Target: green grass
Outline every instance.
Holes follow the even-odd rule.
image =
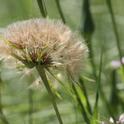
[[[124,76],[123,67],[115,68],[111,66],[111,63],[114,59],[120,61],[124,54],[124,34],[124,16],[123,9],[124,1],[122,0],[77,0],[55,0],[21,0],[17,2],[17,0],[0,0],[0,28],[3,28],[7,25],[16,21],[21,20],[40,17],[58,19],[62,20],[65,24],[70,26],[73,31],[78,30],[83,37],[84,37],[89,49],[89,57],[86,63],[86,65],[83,71],[80,75],[80,79],[75,83],[70,76],[69,79],[65,74],[65,79],[62,80],[56,77],[56,73],[47,72],[51,77],[48,81],[54,92],[55,98],[56,103],[59,110],[58,117],[61,124],[60,114],[64,124],[98,124],[102,121],[108,122],[111,116],[115,121],[124,111]],[[29,88],[35,80],[39,77],[35,69],[28,75],[25,75],[23,69],[19,68],[11,68],[11,63],[7,64],[0,62],[0,124],[58,124],[58,120],[54,111],[50,97],[47,92],[43,84],[38,88],[29,89]],[[51,80],[52,77],[54,80]]]

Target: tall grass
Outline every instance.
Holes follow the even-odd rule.
[[[0,118],[4,124],[9,124],[9,123],[3,111],[2,97],[2,91],[3,85],[2,87],[3,83],[1,77],[1,70],[0,73]],[[2,64],[2,62],[3,60],[0,60],[0,68]]]
[[[45,0],[37,0],[38,5],[41,13],[43,17],[47,17],[47,11],[45,3]]]
[[[43,67],[39,65],[39,66],[36,67],[37,70],[46,88],[50,97],[50,99],[53,105],[54,109],[56,113],[56,115],[58,119],[60,124],[63,124],[63,122],[60,114],[56,103],[55,96],[51,88],[46,75],[44,67]]]
[[[42,79],[50,97],[50,101],[46,100],[46,106],[50,105],[47,102],[51,102],[55,111],[57,117],[60,124],[66,124],[66,118],[68,119],[70,124],[72,124],[71,119],[74,120],[74,118],[68,117],[72,114],[76,116],[78,113],[79,118],[77,118],[76,124],[100,124],[102,121],[107,120],[109,121],[109,117],[113,118],[115,124],[116,124],[116,120],[119,116],[124,110],[123,91],[119,89],[121,84],[123,87],[123,80],[120,75],[120,69],[115,69],[111,67],[108,63],[104,63],[104,55],[106,55],[104,49],[107,45],[105,42],[103,44],[100,40],[98,44],[100,44],[100,48],[96,48],[96,51],[100,49],[100,53],[96,54],[93,47],[97,44],[94,43],[95,35],[95,31],[97,31],[97,21],[93,19],[94,14],[91,8],[93,3],[91,0],[82,0],[82,9],[81,11],[82,15],[81,26],[80,30],[82,35],[87,43],[89,51],[89,57],[90,65],[87,66],[90,68],[90,71],[87,78],[93,78],[94,84],[90,83],[90,87],[89,90],[88,87],[89,82],[83,78],[83,74],[79,77],[78,81],[74,81],[73,77],[69,77],[69,80],[63,82],[55,75],[49,70],[45,70],[40,67],[37,67],[37,71]],[[59,86],[65,90],[62,92],[60,87],[59,91],[55,91],[61,96],[62,100],[59,104],[64,103],[63,93],[68,99],[70,96],[77,105],[76,108],[77,113],[72,113],[72,111],[65,113],[66,109],[58,107],[54,90],[52,89],[46,76],[46,72],[50,74],[55,80],[55,81],[59,82]],[[112,24],[114,35],[116,39],[116,45],[118,52],[119,61],[120,61],[123,68],[123,75],[124,73],[124,68],[122,60],[123,55],[120,37],[119,30],[117,25],[116,16],[113,9],[112,2],[115,2],[110,0],[106,0],[105,3],[108,8],[108,10]],[[28,109],[25,111],[28,111],[28,119],[27,123],[32,124],[44,122],[47,123],[51,123],[51,120],[54,120],[55,117],[52,114],[44,121],[37,122],[38,115],[36,110],[34,111],[35,106],[33,97],[34,91],[29,89],[28,104]],[[70,18],[66,17],[64,13],[67,14],[61,4],[64,1],[56,0],[51,1],[56,4],[57,10],[63,23],[68,24]],[[8,117],[4,114],[4,110],[2,100],[2,87],[3,83],[1,78],[0,83],[0,117],[2,124],[9,124]],[[48,6],[49,2],[44,0],[38,0],[36,1],[43,18],[47,18],[49,15]],[[101,35],[105,36],[106,31]],[[51,6],[52,10],[56,9]],[[40,105],[44,102],[45,101],[41,101]],[[45,113],[49,114],[50,110]],[[105,113],[104,117],[101,117],[104,115],[101,113]],[[97,63],[95,59],[95,58],[97,58]],[[62,111],[62,117],[60,116]],[[70,84],[65,84],[68,82]],[[91,92],[90,88],[92,88]],[[40,111],[40,107],[38,108]],[[45,97],[47,100],[46,96]],[[42,109],[41,112],[42,114]]]
[[[106,0],[106,2],[110,15],[113,27],[113,30],[115,35],[117,47],[119,55],[119,58],[123,68],[123,74],[124,72],[124,67],[122,59],[123,55],[122,54],[120,42],[120,39],[117,26],[116,21],[113,10],[111,0]]]

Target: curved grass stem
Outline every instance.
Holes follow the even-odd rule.
[[[66,23],[66,21],[61,7],[60,2],[59,0],[55,0],[57,7],[58,10],[61,18],[64,24]]]
[[[122,54],[121,48],[120,39],[117,26],[116,21],[116,20],[112,6],[112,1],[110,0],[106,0],[107,5],[110,15],[113,27],[113,30],[115,35],[117,47],[119,55],[119,58],[123,68],[123,75],[124,73],[124,65],[122,59],[123,55]]]
[[[71,74],[68,73],[68,78],[69,82],[72,87],[72,89],[76,97],[78,103],[80,107],[82,114],[83,117],[85,122],[87,123],[85,124],[90,124],[89,115],[86,111],[85,107],[82,102],[80,96],[74,83],[75,83],[75,82]]]
[[[46,18],[47,16],[47,11],[46,7],[45,2],[44,0],[37,0],[38,5],[40,9],[40,11],[42,15],[42,16]]]
[[[46,76],[44,67],[40,66],[42,65],[37,65],[39,66],[36,66],[36,68],[45,86],[47,90],[50,97],[52,103],[55,111],[56,113],[56,115],[60,124],[63,124],[63,122],[58,109],[55,99],[54,95],[48,81]]]

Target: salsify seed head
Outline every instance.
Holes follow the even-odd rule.
[[[22,21],[11,24],[6,28],[3,35],[4,39],[4,43],[6,43],[6,48],[5,48],[8,52],[8,53],[18,59],[22,62],[27,66],[31,68],[38,65],[38,64],[42,65],[47,68],[51,67],[55,67],[57,68],[62,67],[66,69],[71,73],[77,73],[82,67],[83,62],[86,56],[88,51],[86,46],[78,36],[70,30],[70,28],[59,21],[55,20],[43,19],[29,19],[31,20]]]

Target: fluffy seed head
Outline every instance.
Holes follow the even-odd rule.
[[[59,21],[46,19],[29,19],[31,20],[22,21],[14,23],[8,26],[4,32],[4,40],[6,43],[6,50],[13,56],[18,59],[22,62],[29,67],[33,67],[39,64],[43,65],[45,67],[62,67],[66,69],[71,73],[73,74],[79,72],[79,71],[82,67],[83,60],[85,59],[87,52],[87,48],[86,46],[77,35],[70,30],[70,28],[63,24]]]

